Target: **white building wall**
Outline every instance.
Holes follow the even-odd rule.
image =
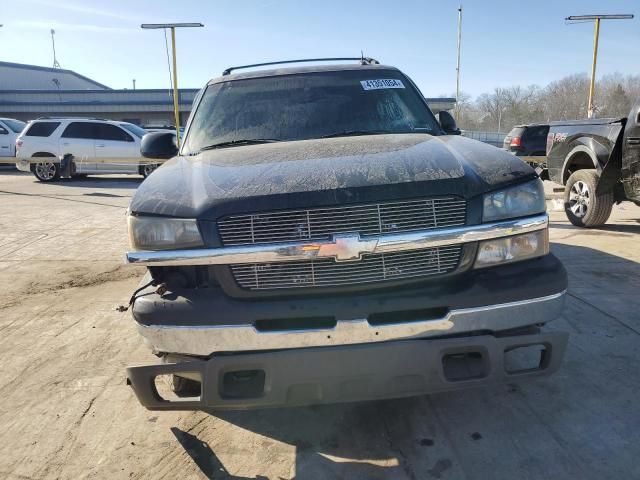
[[[94,90],[99,89],[108,89],[108,87],[74,72],[69,70],[12,63],[8,62],[0,62],[0,90],[53,90],[90,89]]]

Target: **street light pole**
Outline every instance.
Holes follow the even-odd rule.
[[[456,120],[459,121],[459,101],[460,79],[460,57],[461,49],[462,15],[462,5],[460,5],[458,9],[458,19],[457,52],[456,80],[456,110],[455,108],[456,116]]]
[[[175,28],[196,27],[203,27],[203,23],[173,23],[169,24],[142,24],[141,29],[165,29],[169,28],[171,31],[173,67],[172,79],[174,111],[176,134],[176,141],[178,148],[181,142],[180,133],[180,125],[179,102],[177,78],[177,66],[176,43]]]
[[[588,100],[588,105],[587,114],[588,118],[592,118],[594,113],[594,101],[595,81],[597,58],[599,38],[600,26],[601,18],[595,18],[594,42],[592,64]]]
[[[629,14],[623,14],[621,15],[590,15],[570,16],[565,18],[566,21],[571,22],[581,22],[591,20],[595,20],[594,42],[590,81],[588,97],[587,114],[588,118],[593,118],[595,108],[594,104],[595,94],[595,79],[600,27],[601,20],[614,20],[633,19],[635,15]]]

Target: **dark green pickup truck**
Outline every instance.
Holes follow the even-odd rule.
[[[144,157],[169,159],[138,187],[129,208],[130,264],[146,266],[148,270],[130,304],[138,330],[163,363],[128,367],[127,378],[142,405],[153,410],[242,409],[402,397],[506,382],[552,373],[560,366],[569,334],[542,328],[561,314],[567,283],[566,271],[550,250],[543,184],[532,168],[507,152],[461,136],[451,115],[440,111],[438,122],[414,83],[399,70],[366,58],[356,63],[305,66],[237,72],[237,67],[210,81],[197,97],[179,152],[169,131],[146,134],[141,144]],[[176,398],[157,390],[156,378],[167,379]]]

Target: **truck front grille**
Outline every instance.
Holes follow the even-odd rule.
[[[224,246],[263,244],[307,240],[331,240],[336,233],[359,233],[362,237],[465,225],[466,219],[466,201],[455,197],[440,197],[436,198],[300,210],[291,210],[228,216],[218,221],[218,228]],[[359,260],[338,263],[333,259],[321,259],[306,261],[230,265],[231,271],[240,288],[251,290],[289,289],[317,287],[332,287],[389,282],[410,279],[416,279],[453,272],[458,267],[462,250],[461,245],[382,254],[366,254]]]
[[[231,265],[232,274],[241,288],[253,290],[287,289],[317,287],[334,287],[411,279],[449,273],[455,270],[460,261],[462,246],[441,247],[384,254],[375,254],[363,255],[361,261],[337,262],[332,259],[325,259],[310,261]]]
[[[441,197],[439,198],[357,205],[301,210],[289,210],[241,215],[226,216],[218,221],[218,229],[224,246],[260,244],[306,240],[330,240],[335,233],[358,233],[362,236],[384,234],[464,225],[466,220],[466,202],[456,197]]]

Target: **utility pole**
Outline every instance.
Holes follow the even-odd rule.
[[[460,73],[461,42],[462,24],[462,5],[460,5],[458,9],[458,19],[457,42],[457,55],[456,78],[456,110],[455,108],[456,116],[456,120],[459,121],[459,107]]]
[[[137,89],[136,88],[136,79],[132,79],[133,86],[133,90]]]
[[[50,31],[51,35],[53,54],[53,68],[61,68],[61,67],[57,60],[56,55],[55,45],[55,41],[54,34],[55,36],[55,31],[56,30],[52,29]]]
[[[180,132],[179,103],[177,79],[177,67],[175,29],[177,28],[204,27],[203,23],[170,23],[166,24],[142,24],[141,29],[170,29],[171,31],[173,66],[173,74],[172,78],[173,96],[175,122],[176,134],[176,141],[178,148],[180,145]]]
[[[595,90],[595,79],[600,27],[601,20],[616,20],[633,19],[635,15],[629,14],[621,14],[619,15],[588,15],[570,16],[565,18],[565,21],[572,23],[581,23],[585,21],[593,20],[595,21],[593,53],[591,70],[591,74],[588,97],[587,114],[588,118],[593,118],[595,108],[594,104]]]

